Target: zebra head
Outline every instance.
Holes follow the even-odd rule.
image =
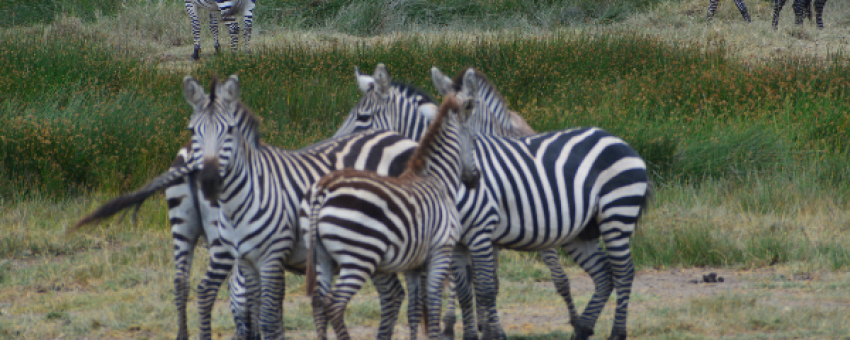
[[[218,194],[221,189],[222,179],[231,168],[234,154],[240,144],[244,139],[243,134],[245,118],[244,114],[236,115],[246,109],[239,100],[239,86],[237,77],[233,75],[219,85],[217,79],[213,79],[210,94],[206,94],[198,81],[189,76],[185,77],[183,83],[184,96],[194,111],[189,123],[188,128],[193,132],[192,139],[192,166],[200,172],[201,189],[207,199],[214,201],[218,199]],[[248,118],[249,131],[257,123]]]
[[[471,118],[474,107],[473,102],[451,94],[445,97],[441,110],[447,110],[447,117],[453,126],[457,127],[458,139],[460,174],[460,179],[463,185],[468,189],[474,189],[478,186],[481,174],[475,159],[474,146],[475,148],[475,134],[470,125],[472,122]],[[434,122],[437,118],[439,112],[425,112],[421,116],[430,122]]]
[[[436,115],[437,108],[430,96],[410,85],[393,81],[384,64],[378,64],[372,76],[361,74],[359,68],[355,67],[355,77],[359,88],[364,95],[345,119],[342,125],[333,137],[339,137],[370,129],[390,130],[395,131],[411,139],[419,140],[427,129],[429,124],[421,118],[422,114]]]
[[[462,71],[453,79],[445,75],[436,67],[431,67],[432,82],[439,93],[444,96],[451,93],[455,94],[461,99],[474,101],[475,109],[471,116],[472,121],[470,125],[474,132],[480,134],[513,137],[521,137],[532,135],[536,133],[519,114],[509,109],[506,101],[484,74],[471,67]]]

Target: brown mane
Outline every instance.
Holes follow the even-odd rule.
[[[388,177],[382,176],[373,171],[365,170],[357,170],[349,168],[333,171],[323,176],[316,185],[320,187],[326,188],[336,182],[341,177],[354,177],[367,178],[390,182],[398,185],[402,185],[423,174],[427,163],[427,158],[431,156],[431,146],[435,141],[440,132],[446,116],[448,116],[450,109],[458,113],[460,109],[460,105],[455,97],[450,95],[446,97],[444,101],[441,105],[437,116],[433,122],[432,122],[408,161],[405,171],[397,177]]]
[[[460,112],[460,105],[455,97],[450,95],[445,98],[439,109],[437,116],[430,125],[424,136],[420,139],[419,144],[407,164],[407,168],[405,172],[412,172],[416,174],[421,174],[424,170],[427,164],[427,160],[431,155],[431,145],[434,143],[443,127],[444,121],[450,110]]]

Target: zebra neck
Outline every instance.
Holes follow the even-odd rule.
[[[481,120],[484,121],[490,120],[491,124],[489,134],[500,134],[507,131],[509,132],[512,125],[506,104],[502,98],[487,84],[481,84],[481,89],[478,94],[479,98],[484,98],[484,104],[487,108],[488,112],[483,112],[477,110],[479,114],[482,114]],[[485,117],[482,115],[489,115],[489,117]]]
[[[447,192],[451,197],[454,200],[457,195],[458,188],[460,184],[461,170],[461,159],[459,141],[460,135],[457,124],[451,119],[445,119],[439,133],[429,146],[428,144],[429,152],[423,158],[427,172],[423,177],[442,183],[446,186]]]
[[[259,158],[260,152],[240,146],[234,154],[231,167],[226,171],[222,181],[221,192],[219,196],[219,200],[222,205],[222,210],[227,216],[231,217],[237,208],[252,197],[254,186],[251,182],[254,177],[252,172],[262,171],[263,165]]]

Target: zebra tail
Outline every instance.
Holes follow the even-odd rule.
[[[99,222],[129,208],[135,208],[137,212],[141,205],[151,196],[155,193],[168,187],[181,180],[193,170],[187,167],[173,168],[150,181],[140,189],[128,194],[112,199],[81,219],[72,227],[65,232],[66,236],[87,225]]]
[[[305,276],[306,296],[312,297],[315,290],[316,282],[317,234],[318,216],[319,210],[324,204],[324,191],[316,185],[311,188],[306,197],[311,198],[309,209],[309,239],[307,247],[307,266]]]

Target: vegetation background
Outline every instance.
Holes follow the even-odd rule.
[[[0,7],[0,120],[0,202],[0,338],[63,338],[170,337],[175,332],[170,244],[165,204],[159,198],[143,207],[137,223],[115,221],[70,239],[61,236],[66,227],[107,199],[137,187],[167,168],[178,148],[190,137],[185,128],[191,113],[180,92],[180,79],[190,73],[206,84],[215,75],[240,74],[243,101],[262,117],[265,142],[294,149],[329,137],[359,96],[352,73],[354,65],[369,73],[378,62],[386,63],[393,76],[434,93],[427,70],[434,64],[449,74],[471,65],[482,70],[535,129],[542,131],[597,125],[629,141],[648,161],[658,192],[644,223],[634,238],[636,264],[643,272],[697,267],[731,271],[749,283],[751,273],[768,282],[745,285],[749,290],[655,306],[655,294],[636,295],[635,308],[644,314],[631,318],[630,327],[637,338],[715,338],[718,334],[760,337],[841,337],[850,334],[846,323],[836,321],[850,309],[846,272],[850,267],[850,242],[848,110],[850,106],[850,3],[832,0],[826,5],[824,30],[794,26],[791,4],[786,5],[778,31],[771,29],[772,1],[748,1],[753,23],[745,24],[731,1],[722,1],[716,19],[706,22],[704,0],[388,0],[258,1],[252,49],[214,56],[208,27],[202,25],[202,60],[191,62],[192,38],[182,0],[147,0],[9,1]],[[555,296],[549,283],[530,293],[531,282],[549,280],[545,267],[521,265],[534,254],[505,253],[501,271],[508,282],[499,304],[509,310],[545,306],[563,315],[563,306],[545,304]],[[307,302],[299,300],[300,278],[289,274],[287,329],[308,332],[311,328]],[[352,312],[352,324],[375,325],[378,303],[365,293]],[[518,337],[561,338],[570,328],[565,325],[512,331]],[[225,301],[219,301],[213,328],[232,333]],[[793,303],[775,297],[781,291],[797,294]],[[596,332],[605,335],[611,324],[607,315]],[[227,32],[221,35],[222,46],[230,44]],[[590,292],[579,292],[580,304]],[[573,268],[571,277],[586,275]]]

